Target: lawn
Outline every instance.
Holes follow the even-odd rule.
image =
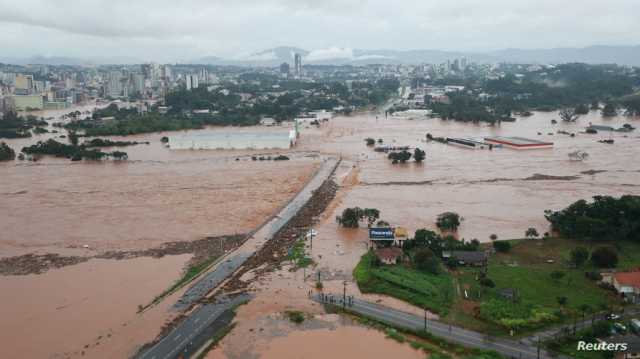
[[[602,311],[613,305],[621,304],[613,294],[599,287],[597,283],[586,278],[584,273],[595,269],[590,264],[578,269],[567,265],[570,251],[578,245],[589,246],[585,243],[561,239],[550,239],[546,240],[523,240],[513,241],[511,252],[505,253],[498,253],[492,256],[489,262],[487,276],[495,283],[495,287],[481,289],[475,281],[477,270],[465,268],[458,273],[459,281],[469,288],[471,299],[477,301],[479,308],[477,312],[482,320],[500,326],[505,329],[514,328],[520,333],[543,327],[553,323],[574,321],[574,317],[582,318],[582,308],[588,308],[588,312]],[[501,297],[498,290],[507,288],[516,289],[518,300],[511,301]],[[563,273],[562,279],[553,279],[551,275],[555,270]],[[626,253],[625,261],[631,265],[637,260]],[[562,296],[567,301],[561,305],[559,301]]]
[[[555,238],[544,240],[512,240],[512,249],[507,253],[497,253],[491,256],[488,264],[487,275],[496,285],[492,289],[479,286],[480,268],[462,267],[437,275],[421,272],[402,265],[371,267],[372,253],[363,256],[353,272],[362,293],[379,293],[395,297],[420,307],[425,307],[439,314],[443,321],[492,334],[505,335],[513,328],[516,335],[522,335],[542,328],[561,323],[571,323],[582,318],[582,309],[588,308],[586,315],[622,305],[620,301],[612,292],[600,288],[597,283],[586,278],[584,272],[597,270],[589,264],[577,269],[567,264],[572,249],[579,245],[591,248],[601,245]],[[640,244],[624,243],[618,246],[620,260],[618,268],[636,268],[640,266]],[[499,291],[506,288],[516,289],[517,300],[511,301],[500,296]],[[563,272],[562,278],[554,279],[550,274],[555,271]],[[560,305],[559,297],[566,297],[566,302]]]
[[[384,265],[377,267],[373,265],[373,253],[368,253],[363,256],[354,270],[354,276],[362,293],[376,293],[383,294],[398,298],[420,307],[428,309],[441,315],[446,315],[452,303],[454,295],[452,277],[445,271],[437,275],[429,273],[418,271],[403,265]]]

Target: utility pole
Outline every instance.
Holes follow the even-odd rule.
[[[427,310],[428,309],[424,308],[424,331],[427,332]]]
[[[343,281],[343,309],[346,309],[346,290],[347,280]]]
[[[314,249],[313,248],[313,228],[311,228],[309,232],[310,240],[310,250]]]

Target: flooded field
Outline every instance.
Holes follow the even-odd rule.
[[[206,237],[250,232],[274,214],[298,193],[319,167],[319,159],[311,154],[284,152],[292,158],[288,161],[251,161],[251,155],[276,155],[284,151],[172,151],[159,141],[168,132],[109,139],[150,143],[120,148],[129,154],[129,161],[72,162],[67,159],[44,157],[37,162],[17,161],[0,163],[0,258],[33,253],[43,254],[50,253],[88,257],[112,250],[125,251],[155,248],[166,242],[192,241]],[[154,339],[165,322],[176,314],[168,312],[172,298],[141,315],[137,314],[138,306],[146,304],[173,284],[180,276],[192,255],[174,255],[159,259],[146,257],[123,260],[96,259],[38,275],[0,276],[0,287],[3,293],[0,305],[4,319],[0,331],[3,341],[2,356],[19,353],[21,357],[63,358],[72,357],[123,358],[131,356],[139,346]],[[37,141],[60,136],[63,132],[5,141],[17,151]],[[45,117],[61,115],[67,111],[41,113]]]
[[[596,112],[583,116],[575,123],[562,123],[555,112],[547,112],[496,126],[429,119],[412,120],[370,115],[366,115],[335,119],[322,130],[318,130],[301,140],[301,146],[338,153],[350,160],[357,169],[356,185],[345,196],[342,207],[373,207],[381,210],[382,218],[395,225],[403,225],[412,231],[418,228],[433,228],[437,214],[446,211],[456,211],[465,218],[459,230],[459,237],[487,241],[492,233],[503,239],[521,237],[526,229],[533,226],[544,232],[548,226],[542,214],[545,209],[559,209],[579,199],[601,194],[605,195],[640,194],[640,165],[637,161],[640,151],[640,132],[584,134],[584,129],[589,123],[620,127],[627,122],[638,128],[640,120],[621,116],[605,119]],[[450,137],[519,136],[554,142],[554,149],[519,150],[500,148],[492,150],[472,150],[434,142],[426,142],[427,132],[435,136]],[[377,153],[365,146],[364,141],[368,137],[384,140],[385,144],[404,145],[423,148],[427,157],[423,164],[410,163],[393,165],[383,153]],[[572,161],[567,154],[578,150],[586,152],[590,155],[586,161]],[[610,137],[616,142],[612,145],[597,142]],[[556,132],[576,133],[574,137]],[[552,119],[558,120],[558,124],[551,124]],[[562,175],[576,178],[561,179]]]
[[[127,147],[129,162],[78,163],[49,157],[37,162],[13,162],[0,164],[0,257],[51,252],[88,256],[107,250],[147,249],[169,241],[189,241],[208,236],[250,232],[279,210],[302,188],[320,166],[316,152],[343,157],[335,178],[341,188],[315,228],[319,231],[309,252],[317,267],[291,272],[287,266],[258,279],[250,286],[257,298],[238,309],[237,326],[208,358],[313,358],[318,351],[336,357],[424,357],[409,347],[385,339],[381,333],[327,317],[299,329],[281,315],[287,310],[301,310],[314,317],[323,315],[323,309],[307,299],[319,271],[326,291],[341,292],[345,284],[348,294],[360,295],[350,273],[367,247],[367,229],[340,229],[334,219],[345,208],[354,206],[379,208],[383,219],[395,226],[406,226],[411,233],[418,228],[434,228],[437,214],[453,210],[465,217],[458,234],[460,238],[488,241],[492,233],[502,239],[523,237],[525,229],[535,226],[541,234],[548,229],[543,210],[561,208],[576,200],[602,194],[640,194],[640,132],[582,134],[589,123],[618,127],[627,122],[639,128],[640,120],[621,117],[602,119],[596,112],[582,117],[575,123],[550,124],[556,113],[536,113],[530,117],[497,126],[458,123],[436,119],[410,120],[365,114],[336,118],[320,127],[303,128],[298,147],[286,153],[292,161],[251,161],[252,151],[170,151],[160,141],[163,133],[117,138],[132,141],[146,141],[150,144]],[[40,275],[0,277],[0,288],[8,294],[0,305],[7,319],[0,329],[3,338],[13,338],[11,353],[31,353],[35,357],[81,357],[83,349],[89,357],[129,357],[142,344],[153,339],[171,316],[167,311],[175,296],[140,316],[135,314],[137,306],[145,303],[171,285],[178,277],[189,255],[126,260],[93,260]],[[534,150],[472,150],[426,141],[426,133],[446,137],[519,136],[554,142],[554,148]],[[417,146],[427,151],[424,163],[391,164],[385,155],[365,146],[367,136],[388,144]],[[421,311],[402,302],[379,296],[366,297],[412,313]],[[571,161],[567,154],[578,149],[589,154],[587,161]],[[6,141],[17,149],[38,139]],[[612,146],[597,140],[614,138]],[[368,345],[350,345],[361,340],[365,337]],[[36,339],[44,345],[29,348]],[[33,341],[23,338],[32,331]],[[575,133],[574,137],[557,132]]]
[[[343,161],[336,173],[336,179],[341,187],[336,197],[314,228],[319,232],[307,252],[316,264],[314,268],[292,272],[286,267],[253,284],[257,298],[238,310],[237,326],[207,358],[283,357],[287,358],[314,357],[306,348],[313,348],[317,353],[332,349],[331,356],[359,356],[360,340],[343,341],[354,329],[349,324],[336,321],[333,329],[286,331],[277,319],[284,311],[295,309],[317,316],[325,311],[307,299],[309,291],[313,291],[318,271],[321,276],[325,292],[340,293],[346,288],[347,293],[418,315],[424,311],[398,300],[380,295],[362,295],[353,281],[352,270],[367,248],[367,229],[341,229],[334,220],[344,208],[356,206],[381,209],[382,218],[394,225],[406,226],[411,232],[419,228],[435,228],[436,215],[445,211],[457,211],[465,218],[458,234],[462,238],[489,241],[489,236],[495,233],[502,239],[523,237],[526,228],[535,227],[542,233],[548,229],[548,223],[543,216],[545,209],[560,209],[576,200],[602,194],[615,195],[640,194],[640,166],[636,160],[640,153],[640,133],[613,133],[614,144],[610,146],[596,141],[610,138],[609,134],[588,135],[581,132],[590,122],[618,127],[627,122],[638,128],[640,120],[621,117],[604,120],[596,113],[581,117],[576,124],[551,124],[551,120],[559,117],[554,113],[537,113],[531,117],[493,127],[482,124],[464,124],[437,120],[376,119],[372,114],[336,119],[319,129],[310,129],[299,143],[302,150],[316,150],[343,156]],[[425,141],[426,132],[434,136],[477,137],[493,135],[520,136],[555,142],[553,149],[528,150],[498,149],[490,150],[471,150]],[[364,141],[366,137],[381,138],[387,143],[422,147],[428,154],[424,164],[392,165],[386,156],[366,147]],[[414,355],[395,344],[381,338],[374,343],[388,345],[391,352],[380,349],[385,357],[393,355]],[[590,154],[589,160],[579,162],[569,160],[568,153],[578,149]],[[558,134],[558,130],[576,133],[575,137]]]

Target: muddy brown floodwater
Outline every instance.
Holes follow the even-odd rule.
[[[337,319],[326,325],[323,308],[306,298],[314,288],[316,272],[320,271],[326,291],[339,292],[347,281],[347,293],[361,295],[352,278],[352,269],[366,249],[367,229],[346,230],[338,227],[334,219],[344,208],[356,206],[380,208],[383,220],[409,229],[434,228],[437,214],[454,210],[464,217],[458,237],[487,241],[492,233],[503,239],[522,237],[527,228],[536,227],[541,234],[549,229],[543,215],[544,209],[560,209],[578,199],[599,195],[640,194],[640,132],[587,135],[582,132],[589,123],[619,127],[626,122],[640,128],[639,119],[620,117],[603,119],[595,111],[573,123],[550,124],[559,115],[550,111],[496,126],[427,119],[419,120],[388,118],[369,113],[336,118],[318,128],[303,128],[299,144],[294,151],[285,151],[293,160],[278,162],[252,162],[249,151],[170,151],[159,142],[163,133],[125,138],[150,144],[124,148],[131,158],[129,162],[75,163],[60,159],[0,164],[0,256],[51,252],[87,256],[106,250],[148,249],[169,241],[187,241],[209,236],[249,232],[273,214],[299,190],[318,167],[318,160],[308,156],[316,152],[341,156],[343,160],[335,175],[340,189],[315,226],[319,233],[308,252],[317,264],[313,269],[293,271],[288,267],[261,275],[249,272],[242,278],[256,278],[250,287],[256,298],[238,309],[237,326],[208,357],[213,358],[312,358],[316,355],[339,357],[410,358],[424,355],[385,338],[383,334]],[[1,325],[2,349],[24,357],[81,357],[83,349],[88,357],[111,358],[131,355],[140,345],[153,339],[172,316],[166,310],[181,293],[177,293],[142,315],[135,314],[136,306],[147,302],[175,281],[189,255],[115,261],[95,259],[39,275],[0,277],[0,306],[5,322]],[[553,149],[519,151],[510,149],[471,150],[425,141],[426,133],[443,137],[521,136],[555,142]],[[364,138],[384,139],[384,143],[422,147],[428,155],[423,164],[392,165],[386,156],[365,147]],[[281,315],[287,310],[301,310],[317,319],[297,328]],[[386,297],[370,295],[366,298],[418,314],[422,310]],[[567,154],[580,149],[591,156],[586,162],[571,161]],[[33,140],[6,141],[17,149]],[[597,141],[611,137],[616,141],[612,146]],[[573,138],[557,131],[576,133]]]
[[[326,292],[342,293],[345,280],[347,293],[420,315],[423,311],[399,300],[379,295],[362,295],[353,281],[352,270],[367,247],[367,229],[341,229],[334,220],[344,208],[356,206],[381,209],[382,218],[392,224],[407,227],[411,232],[419,228],[435,228],[436,215],[445,211],[456,211],[465,218],[458,234],[460,238],[488,241],[491,234],[497,234],[499,238],[521,238],[528,227],[536,227],[541,233],[549,229],[543,215],[545,209],[561,209],[576,200],[602,194],[609,195],[640,194],[640,132],[589,135],[581,133],[589,123],[619,127],[626,122],[640,128],[640,119],[623,117],[604,119],[594,112],[580,118],[577,123],[552,125],[550,120],[559,118],[556,112],[548,112],[493,127],[485,124],[467,124],[435,119],[415,120],[379,117],[369,114],[335,118],[318,129],[308,128],[299,142],[299,150],[314,150],[343,156],[343,161],[336,173],[336,182],[341,186],[335,198],[314,227],[318,232],[311,249],[307,243],[307,252],[316,263],[314,269],[292,271],[286,266],[254,282],[255,299],[238,309],[235,328],[207,358],[312,358],[319,353],[323,357],[360,357],[361,342],[387,347],[365,355],[374,358],[415,354],[381,336],[375,340],[361,340],[369,335],[367,330],[339,321],[331,328],[299,327],[294,330],[283,330],[281,316],[287,310],[299,310],[313,316],[321,315],[325,311],[306,297],[313,290],[318,270]],[[425,141],[426,133],[447,137],[518,136],[554,141],[554,148],[522,151],[509,149],[471,150]],[[364,141],[366,137],[382,138],[385,143],[422,147],[428,157],[423,164],[392,165],[386,156],[366,147]],[[591,158],[583,162],[569,161],[568,153],[577,150],[588,152]],[[611,137],[616,141],[612,146],[597,141]],[[351,340],[343,340],[355,332],[361,334]],[[556,131],[576,133],[574,138]]]
[[[272,216],[296,194],[319,168],[320,161],[316,155],[295,151],[172,151],[160,142],[161,137],[176,133],[158,133],[109,139],[150,143],[121,148],[129,154],[129,161],[74,162],[64,159],[45,157],[36,162],[16,161],[0,163],[0,257],[12,257],[32,253],[40,254],[55,253],[67,256],[94,257],[109,251],[138,251],[158,247],[167,242],[192,241],[212,236],[248,233]],[[165,323],[175,316],[168,309],[180,292],[141,315],[137,314],[138,306],[147,304],[177,281],[192,255],[171,255],[160,258],[144,257],[124,260],[92,259],[59,269],[53,268],[39,275],[0,276],[0,309],[3,320],[0,324],[0,357],[14,356],[28,358],[72,358],[85,356],[93,358],[124,358],[133,354],[141,345],[154,339]],[[39,140],[60,136],[62,133],[42,135],[27,139],[5,140],[16,151]],[[288,154],[290,161],[251,161],[251,154]],[[43,117],[60,116],[70,110],[41,113]],[[253,128],[259,131],[274,131],[279,129]],[[199,131],[222,131],[227,129],[205,129]]]

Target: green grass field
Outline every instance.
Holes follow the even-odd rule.
[[[354,270],[354,276],[362,293],[375,293],[384,294],[404,300],[419,307],[428,309],[441,315],[445,315],[451,306],[454,295],[451,275],[446,272],[436,275],[419,271],[400,265],[384,266],[376,267],[371,265],[373,254],[367,253],[362,258]]]
[[[562,239],[541,240],[514,240],[510,252],[491,255],[488,268],[488,277],[494,281],[495,288],[482,288],[478,281],[480,268],[464,267],[438,275],[420,272],[401,265],[374,267],[370,265],[373,254],[364,255],[354,270],[354,276],[362,292],[383,294],[395,297],[420,307],[425,307],[439,314],[444,321],[492,334],[506,335],[512,327],[518,336],[553,324],[573,322],[574,318],[581,319],[583,306],[590,308],[585,314],[607,310],[621,306],[621,302],[613,293],[598,287],[597,283],[586,278],[584,272],[598,270],[588,263],[579,269],[567,265],[571,250],[579,245],[592,248],[602,245]],[[624,243],[617,246],[620,259],[618,269],[640,268],[640,244]],[[501,297],[498,290],[511,287],[517,291],[518,299],[514,302]],[[555,271],[562,271],[565,275],[559,279],[553,279],[550,274]],[[566,304],[560,305],[558,297],[566,297]]]

